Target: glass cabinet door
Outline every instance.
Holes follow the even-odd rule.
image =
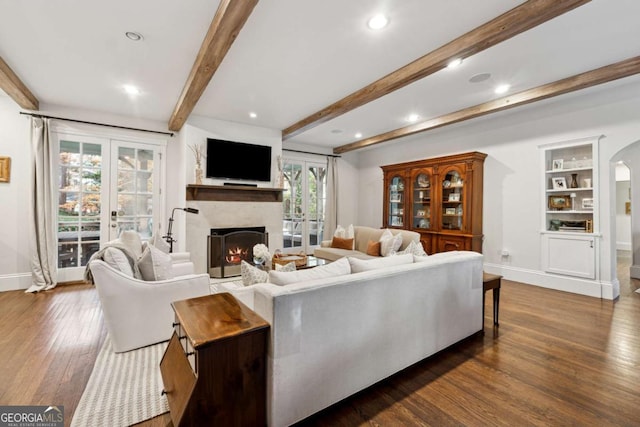
[[[464,200],[464,184],[461,172],[455,169],[445,170],[442,176],[442,198],[441,226],[442,230],[454,230],[458,231],[463,230]]]
[[[428,170],[420,170],[414,173],[413,172],[412,187],[412,207],[411,228],[416,229],[427,230],[432,228],[432,218],[431,214],[432,210],[432,177]]]
[[[394,227],[400,227],[404,226],[404,191],[405,187],[404,178],[400,176],[393,176],[389,182],[389,186],[388,190],[389,194],[388,219],[388,225]]]

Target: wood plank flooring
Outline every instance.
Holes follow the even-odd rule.
[[[640,425],[640,295],[634,292],[640,285],[640,281],[628,279],[628,266],[623,265],[618,274],[621,284],[621,297],[615,302],[550,290],[503,280],[500,309],[500,327],[492,328],[492,298],[487,297],[485,335],[471,338],[335,405],[301,422],[299,426],[457,426],[574,425],[623,426]],[[71,285],[34,295],[18,291],[0,293],[0,405],[53,404],[65,406],[65,424],[69,425],[106,334],[96,290],[86,285]],[[141,424],[145,426],[171,426],[169,415],[163,415]]]

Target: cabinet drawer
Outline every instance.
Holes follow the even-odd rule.
[[[197,374],[196,354],[193,347],[184,330],[176,317],[174,324],[174,331],[178,338],[181,347],[183,352],[188,360],[194,373]]]
[[[455,251],[469,250],[467,247],[469,239],[465,237],[452,235],[451,236],[445,235],[439,235],[438,238],[438,252]]]

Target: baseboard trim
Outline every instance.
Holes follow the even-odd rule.
[[[21,274],[0,275],[0,292],[9,291],[20,290],[24,290],[28,289],[31,285],[32,279],[31,273],[19,273]]]
[[[606,283],[599,281],[563,276],[547,273],[542,271],[525,269],[497,264],[485,263],[484,266],[485,271],[489,273],[502,275],[505,279],[546,288],[579,294],[598,298],[609,299],[615,299],[619,294],[619,283]]]

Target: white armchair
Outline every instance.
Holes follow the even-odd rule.
[[[145,281],[136,279],[112,267],[103,261],[97,259],[90,262],[91,273],[101,301],[106,325],[110,335],[114,351],[120,353],[170,339],[173,330],[172,326],[174,315],[170,304],[174,301],[207,295],[210,293],[209,284],[209,276],[205,274],[179,276],[171,279],[158,281]],[[182,265],[179,273],[185,273],[189,265]]]

